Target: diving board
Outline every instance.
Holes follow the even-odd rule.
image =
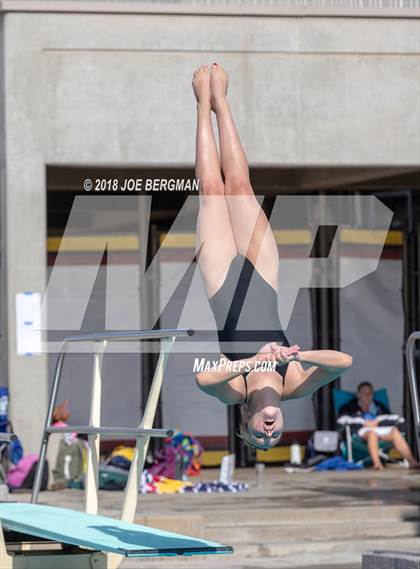
[[[0,503],[0,549],[1,569],[117,569],[124,558],[191,555],[224,554],[234,552],[231,547],[214,542],[160,530],[134,523],[141,479],[150,437],[171,436],[172,429],[154,429],[153,425],[167,361],[175,340],[180,337],[191,336],[194,332],[190,330],[165,329],[161,330],[138,330],[82,334],[64,339],[62,349],[57,360],[32,493],[31,503],[11,502]],[[109,342],[141,341],[142,340],[160,340],[160,352],[141,422],[138,428],[118,427],[105,427],[101,425],[102,366],[104,352]],[[74,431],[88,434],[87,469],[85,479],[85,512],[44,505],[37,503],[50,435]],[[52,425],[53,410],[56,403],[65,355],[73,344],[90,342],[94,344],[89,424],[80,426],[56,427]],[[136,438],[136,445],[128,476],[120,519],[98,515],[98,468],[100,460],[99,445],[99,436],[122,433]]]
[[[191,555],[204,555],[222,553],[233,553],[233,548],[214,542],[165,531],[141,525],[124,522],[114,518],[97,515],[51,506],[13,502],[0,503],[0,515],[2,528],[32,535],[46,539],[101,551],[105,551],[127,557],[145,557]]]

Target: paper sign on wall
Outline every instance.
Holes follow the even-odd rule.
[[[29,356],[41,352],[41,294],[36,292],[16,293],[16,331],[17,355],[25,355]]]

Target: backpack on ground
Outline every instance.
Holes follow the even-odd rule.
[[[54,484],[60,483],[81,482],[84,478],[84,458],[85,448],[84,443],[81,439],[77,439],[74,443],[68,445],[64,438],[60,440],[60,442],[55,467],[53,470]]]
[[[36,469],[38,464],[38,454],[27,454],[14,467],[10,468],[5,479],[10,490],[13,491],[21,489],[32,489],[34,481]],[[48,483],[48,462],[46,459],[41,482],[41,490],[47,489]]]

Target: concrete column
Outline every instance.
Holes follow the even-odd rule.
[[[7,300],[5,270],[5,237],[4,233],[5,219],[5,146],[4,142],[5,138],[4,103],[4,59],[3,55],[4,35],[4,18],[0,15],[0,248],[1,246],[0,255],[0,386],[7,386],[8,382],[7,363],[7,311],[6,313]]]
[[[4,202],[2,233],[5,241],[2,245],[5,255],[3,267],[7,303],[3,307],[2,319],[7,318],[7,351],[10,399],[10,417],[15,431],[21,439],[25,453],[38,452],[47,405],[47,355],[23,356],[16,353],[16,294],[25,291],[35,291],[43,293],[46,283],[46,179],[43,152],[43,113],[42,94],[44,89],[41,53],[34,52],[33,45],[28,49],[26,44],[18,34],[14,34],[13,20],[9,21],[10,14],[3,15],[4,25],[4,86],[3,90],[5,129],[2,133],[5,160],[2,174]]]

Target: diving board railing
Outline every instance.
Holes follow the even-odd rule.
[[[132,522],[135,516],[140,483],[150,437],[165,437],[173,435],[173,431],[169,429],[152,429],[154,421],[165,369],[169,355],[175,341],[179,337],[191,336],[194,332],[190,330],[162,329],[164,330],[144,330],[81,334],[65,338],[57,360],[42,440],[30,503],[37,504],[46,457],[49,438],[51,434],[70,432],[84,433],[88,435],[87,466],[85,481],[85,512],[96,515],[98,511],[98,479],[100,456],[100,435],[131,435],[136,437],[136,446],[127,481],[121,516],[121,521]],[[110,427],[101,426],[102,359],[108,342],[153,340],[161,340],[161,349],[141,423],[138,428]],[[55,406],[65,357],[69,345],[76,342],[92,342],[96,344],[93,360],[91,399],[89,426],[52,427],[53,410]]]
[[[160,330],[105,334],[94,334],[74,336],[65,340],[57,361],[45,425],[31,503],[11,501],[0,502],[0,549],[1,569],[74,569],[117,569],[124,558],[138,558],[187,555],[233,554],[233,547],[204,539],[180,534],[134,523],[141,477],[150,436],[167,436],[173,432],[169,429],[152,429],[166,364],[172,347],[177,337],[194,334],[192,330]],[[108,341],[144,340],[142,339],[161,339],[161,349],[142,420],[138,428],[111,427],[100,427],[101,371],[103,355]],[[33,503],[37,501],[49,436],[53,434],[74,431],[88,433],[88,460],[85,487],[85,512]],[[56,428],[51,425],[52,415],[57,396],[64,358],[69,342],[91,341],[99,343],[94,352],[90,425]],[[105,434],[128,434],[136,437],[136,446],[127,481],[121,519],[98,515],[98,486],[99,436]],[[13,434],[0,433],[0,437],[9,442],[13,439]]]
[[[417,449],[420,454],[420,401],[418,380],[417,378],[415,360],[415,347],[416,341],[420,341],[420,331],[414,331],[409,337],[406,344],[406,360],[409,380],[412,404],[416,438],[417,442]]]

